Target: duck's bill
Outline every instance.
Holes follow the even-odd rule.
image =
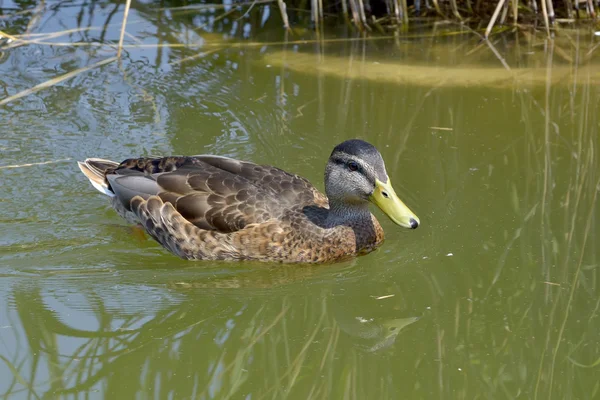
[[[403,227],[414,229],[420,225],[420,221],[418,217],[399,199],[391,185],[389,178],[388,183],[384,183],[376,179],[376,184],[374,192],[370,195],[370,200],[380,208],[393,222]]]

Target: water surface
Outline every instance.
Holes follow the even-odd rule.
[[[597,398],[600,366],[598,244],[599,67],[594,58],[599,40],[586,29],[565,29],[552,41],[527,30],[494,36],[489,47],[467,28],[425,26],[388,37],[364,37],[338,28],[317,36],[308,30],[285,35],[269,6],[218,17],[229,9],[163,10],[158,3],[138,3],[130,14],[122,61],[110,63],[0,107],[0,395],[9,398],[77,397],[104,398],[415,398],[539,398]],[[301,174],[322,188],[324,166],[334,144],[357,136],[379,147],[399,196],[418,214],[423,225],[414,231],[402,230],[374,209],[386,232],[386,242],[378,251],[342,264],[312,267],[181,261],[134,231],[111,210],[105,197],[95,191],[77,168],[76,161],[92,156],[121,160],[133,156],[212,153],[270,164]],[[114,3],[48,2],[34,13],[9,16],[36,4],[2,2],[1,30],[37,43],[5,43],[0,56],[0,99],[115,55],[123,9]],[[40,35],[72,29],[61,36]]]

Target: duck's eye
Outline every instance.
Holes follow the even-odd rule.
[[[354,161],[349,161],[347,164],[348,169],[351,171],[357,171],[359,168],[359,164]]]

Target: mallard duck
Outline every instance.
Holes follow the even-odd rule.
[[[325,196],[306,179],[274,167],[213,155],[128,159],[120,163],[92,157],[77,164],[96,189],[109,196],[116,211],[130,222],[140,224],[147,233],[168,250],[184,259],[201,260],[245,260],[312,263],[331,262],[370,252],[380,246],[385,238],[382,227],[369,210],[369,202],[374,203],[397,225],[415,230],[419,225],[419,219],[397,196],[388,177],[382,156],[374,146],[362,140],[355,139],[342,142],[333,149],[325,169]]]

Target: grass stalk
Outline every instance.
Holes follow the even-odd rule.
[[[544,24],[546,31],[547,36],[549,39],[550,35],[549,24],[547,6],[546,7],[546,2],[545,0],[541,0],[542,10],[543,17],[544,21]]]
[[[171,62],[170,65],[179,65],[185,62],[186,62],[206,57],[207,56],[216,52],[220,51],[222,48],[218,47],[218,48],[213,49],[196,54]]]
[[[25,30],[25,34],[30,34],[39,23],[42,18],[42,15],[44,11],[45,7],[45,0],[41,0],[37,6],[32,10],[32,15],[30,20],[29,21]]]
[[[44,82],[33,87],[22,91],[16,94],[0,100],[0,106],[5,105],[13,101],[39,91],[53,86],[59,83],[72,78],[80,74],[88,71],[92,69],[106,65],[113,62],[117,60],[117,57],[110,57],[110,58],[103,60],[92,65],[81,68],[67,73]]]
[[[550,19],[550,21],[554,21],[555,17],[554,7],[553,4],[552,0],[546,0],[547,2],[548,12],[548,16]]]
[[[403,21],[405,25],[408,25],[409,21],[409,17],[408,10],[407,0],[401,0],[401,2],[403,13]]]
[[[131,4],[131,0],[126,0],[126,3],[124,13],[121,30],[118,48],[117,54],[117,58],[120,58],[122,52],[126,26],[128,16]]]
[[[343,16],[345,21],[349,21],[348,8],[347,0],[342,0],[342,10]]]
[[[371,30],[370,29],[368,25],[365,11],[365,7],[363,1],[364,0],[358,0],[358,11],[361,21],[362,26],[367,30]]]
[[[1,166],[0,165],[0,170],[5,169],[10,169],[26,167],[41,165],[53,164],[63,162],[69,161],[72,159],[70,158],[65,158],[67,159],[62,159],[49,161],[32,163],[20,164]]]
[[[323,5],[323,0],[318,0],[317,2],[318,4],[319,16],[322,22],[324,16]]]
[[[489,22],[486,30],[484,36],[486,40],[487,40],[495,22],[506,0],[499,0],[499,1],[493,14]]]
[[[15,380],[23,386],[29,389],[28,393],[32,395],[39,400],[40,398],[35,391],[32,385],[25,379],[23,377],[20,373],[18,368],[5,357],[0,354],[0,360],[4,361],[4,362],[12,373]]]
[[[391,5],[390,5],[393,11],[393,13],[397,23],[400,23],[401,19],[400,4],[399,0],[392,0]]]
[[[565,7],[567,11],[567,15],[569,19],[572,19],[573,17],[573,5],[572,0],[565,0]],[[578,3],[579,1],[580,0],[575,0],[575,3]]]
[[[553,356],[551,365],[550,380],[549,388],[552,388],[556,360],[559,349],[564,333],[569,314],[574,297],[575,291],[579,283],[579,278],[583,262],[587,242],[591,228],[591,224],[594,220],[593,216],[594,214],[598,190],[595,190],[588,215],[582,243],[579,261],[572,281],[568,300],[565,309],[565,314],[561,325],[553,352]],[[600,187],[600,179],[598,179],[595,186],[596,188]]]
[[[205,3],[201,4],[191,5],[172,7],[164,7],[153,9],[159,11],[169,11],[173,12],[177,11],[198,10],[209,10],[229,8],[232,5],[228,3],[219,4],[215,3],[208,4]],[[239,7],[250,6],[258,4],[263,4],[272,3],[276,0],[252,0],[254,1],[240,2],[236,2],[235,6]]]
[[[5,32],[0,30],[0,38],[4,38],[2,37],[9,39],[11,41],[17,41],[18,39],[16,37],[9,34]]]
[[[362,30],[362,28],[359,16],[357,11],[357,7],[356,0],[349,0],[351,12],[352,12],[352,20],[359,30]]]
[[[460,21],[462,20],[462,18],[458,10],[458,6],[456,0],[450,0],[451,7],[453,15]]]
[[[595,7],[592,0],[588,0],[588,7],[589,13],[592,17],[594,20],[596,17]]]
[[[315,27],[315,30],[317,31],[319,30],[320,20],[319,13],[318,0],[311,0],[312,19],[314,23]]]
[[[282,0],[277,0],[283,23],[283,25],[286,31],[290,31],[290,27],[285,2]]]
[[[509,5],[508,1],[505,1],[504,6],[502,11],[502,15],[500,19],[500,24],[503,25],[505,24],[506,19],[508,12]]]
[[[438,0],[432,0],[434,7],[438,15],[445,19],[445,15],[444,14],[441,10],[439,5]]]

